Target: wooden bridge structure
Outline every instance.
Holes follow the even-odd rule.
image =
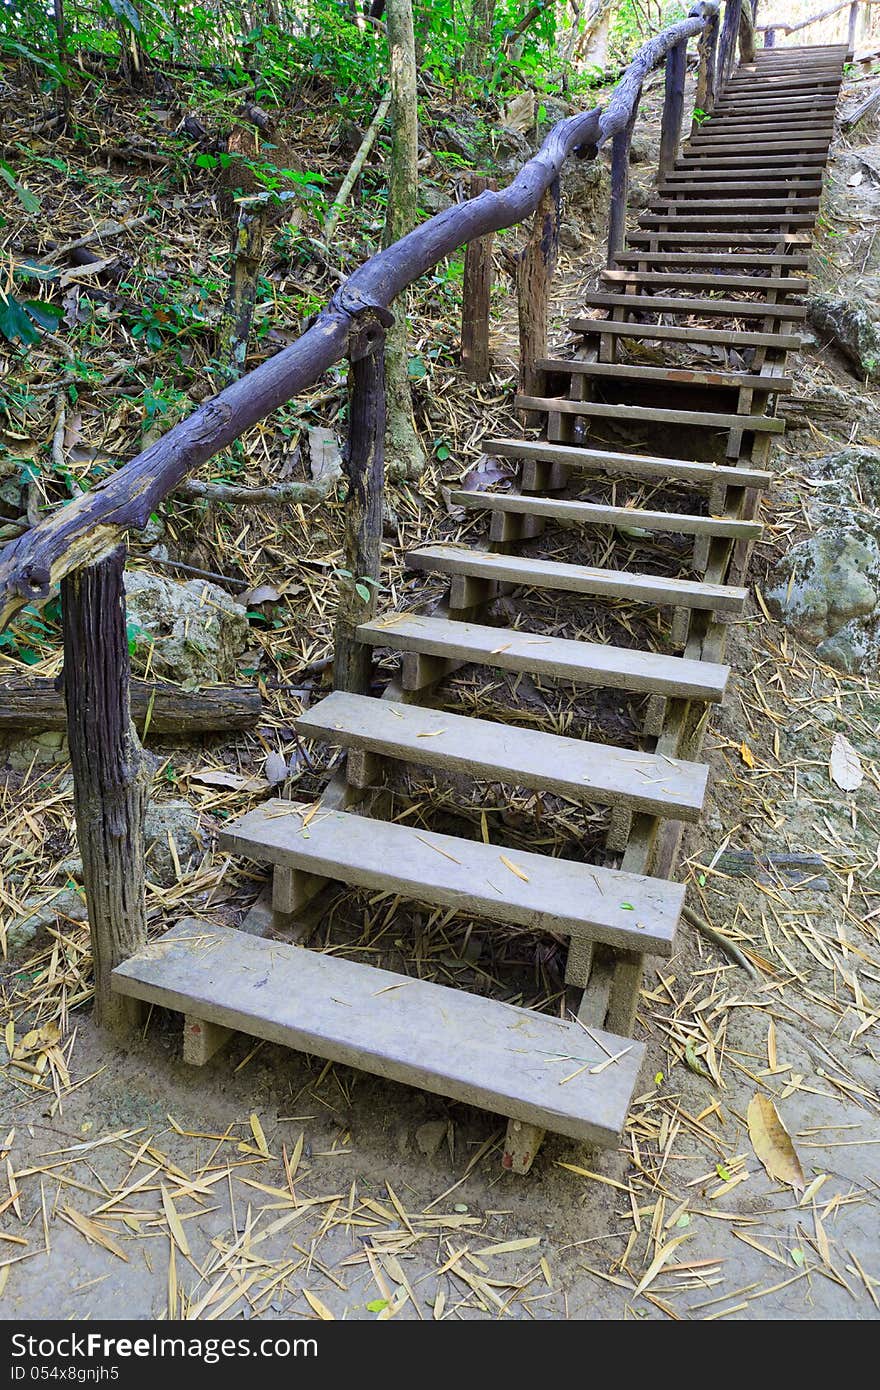
[[[100,488],[50,517],[0,556],[0,596],[7,613],[62,580],[69,729],[95,957],[99,1017],[121,1029],[143,1001],[179,1011],[185,1018],[185,1056],[202,1063],[236,1030],[479,1106],[508,1118],[504,1166],[525,1173],[546,1129],[592,1144],[612,1144],[623,1128],[645,1053],[633,1036],[645,957],[672,953],[686,893],[673,876],[682,827],[699,819],[708,787],[701,740],[713,705],[724,699],[726,622],[746,605],[744,579],[762,493],[771,484],[770,451],[805,308],[807,259],[848,45],[754,47],[750,6],[698,3],[689,19],[657,36],[634,60],[606,107],[562,122],[507,191],[486,193],[434,219],[360,268],[302,340],[225,391]],[[297,719],[299,735],[345,750],[344,764],[317,803],[271,799],[222,830],[221,846],[272,870],[272,922],[264,935],[186,919],[148,944],[138,874],[145,781],[130,728],[120,537],[188,472],[346,353],[350,361],[348,573],[378,580],[384,436],[383,341],[389,302],[418,274],[464,240],[479,259],[482,237],[533,212],[536,220],[520,269],[522,434],[484,443],[516,473],[512,488],[456,492],[451,501],[488,519],[482,547],[427,539],[407,556],[409,568],[445,584],[445,599],[430,612],[382,612],[351,583],[340,599],[334,691]],[[329,888],[340,883],[547,934],[567,942],[567,1014],[554,1017],[306,947]],[[566,858],[407,825],[390,813],[389,785],[403,766],[549,794],[579,806],[609,808],[604,852],[591,863],[577,844]],[[645,697],[638,743],[619,746],[451,712],[444,705],[444,682],[466,663]],[[607,143],[612,153],[608,268],[570,325],[578,346],[565,357],[548,352],[545,328],[558,229],[559,169],[570,150],[591,158]],[[664,652],[559,637],[533,623],[498,620],[497,597],[538,591],[581,597],[590,606],[634,603],[668,618]],[[629,148],[644,78],[661,62],[667,69],[659,183],[653,200],[630,229],[626,219]],[[653,551],[647,568],[592,566],[551,558],[558,527],[684,538],[672,561]],[[698,40],[696,115],[682,146],[688,41]],[[371,693],[371,663],[376,650],[399,654],[397,673],[381,696]],[[638,503],[646,484],[661,498],[655,510]],[[685,544],[690,578],[678,577]]]

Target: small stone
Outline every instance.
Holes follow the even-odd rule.
[[[415,1130],[415,1138],[417,1147],[422,1154],[427,1157],[432,1157],[437,1154],[447,1134],[448,1123],[445,1119],[425,1122]]]
[[[168,888],[177,882],[177,871],[169,843],[170,833],[182,871],[186,870],[194,854],[202,850],[199,815],[185,799],[174,799],[166,801],[150,801],[144,820],[147,877]]]
[[[7,927],[6,940],[7,953],[11,956],[17,955],[31,947],[48,927],[54,925],[58,917],[84,921],[87,916],[86,904],[78,891],[72,888],[66,888],[45,898],[36,895],[25,900],[23,914],[10,922]]]

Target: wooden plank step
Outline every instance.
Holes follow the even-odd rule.
[[[691,298],[642,294],[610,293],[594,292],[585,297],[584,303],[591,307],[614,308],[630,308],[649,313],[672,313],[701,316],[744,317],[749,316],[787,320],[801,320],[806,318],[807,308],[801,304],[771,304],[742,300],[717,299],[706,297]],[[754,288],[761,290],[760,282]]]
[[[818,128],[824,129],[833,126],[836,102],[832,99],[829,103],[812,107],[808,110],[788,107],[757,106],[746,112],[736,109],[716,110],[711,119],[700,126],[701,133],[708,135],[729,132],[731,128],[750,126],[757,128],[775,128],[784,133],[815,133]]]
[[[615,379],[635,380],[682,385],[755,390],[786,394],[791,392],[793,384],[792,377],[743,371],[707,370],[618,363],[555,359],[539,359],[536,366],[542,370],[579,376],[605,377]]]
[[[744,106],[741,102],[721,100],[713,109],[708,120],[702,123],[703,127],[724,117],[758,113],[796,115],[800,113],[808,115],[818,112],[833,111],[836,105],[837,98],[834,92],[822,95],[772,97],[762,100],[758,98]]]
[[[775,130],[781,135],[813,135],[833,129],[835,112],[833,104],[808,115],[800,111],[778,110],[769,110],[742,112],[730,111],[716,115],[700,126],[700,134],[707,138],[744,129],[760,131]]]
[[[828,151],[813,153],[805,152],[801,155],[782,154],[763,156],[760,163],[761,169],[768,173],[774,170],[780,170],[795,163],[799,166],[810,166],[821,169],[827,163]],[[677,172],[699,171],[706,168],[708,162],[702,159],[698,160],[687,156],[678,158],[672,168]],[[716,163],[721,167],[739,168],[746,174],[753,163],[746,157],[727,155],[718,157]]]
[[[730,667],[646,651],[556,637],[520,629],[494,627],[448,619],[438,614],[390,613],[358,626],[357,635],[359,641],[400,651],[425,654],[452,661],[490,666],[610,689],[716,702],[723,698]]]
[[[794,294],[803,294],[810,286],[806,279],[789,276],[757,276],[667,271],[631,271],[612,269],[600,272],[603,281],[614,283],[679,286],[693,286],[711,289],[739,289],[756,292],[777,291]]]
[[[554,463],[595,472],[607,472],[613,475],[686,482],[713,488],[716,484],[762,489],[770,485],[773,477],[771,472],[747,467],[715,464],[551,443],[540,440],[524,440],[500,437],[484,441],[484,448],[488,454],[498,457]]]
[[[667,178],[658,188],[658,192],[665,200],[690,200],[715,191],[729,195],[742,203],[757,191],[755,180],[742,181],[724,180],[711,181],[707,179],[684,182],[681,175],[671,179]],[[821,176],[815,176],[804,182],[789,180],[783,183],[760,183],[760,191],[777,194],[784,193],[787,198],[801,198],[802,194],[813,196],[821,186]]]
[[[614,1144],[623,1128],[644,1056],[643,1045],[554,1017],[356,962],[188,918],[113,971],[114,991],[341,1064],[410,1085],[593,1144]]]
[[[667,211],[675,214],[703,212],[720,213],[736,213],[751,208],[763,209],[762,220],[769,220],[771,215],[781,214],[783,220],[789,216],[789,204],[794,203],[792,210],[810,210],[819,206],[818,196],[798,197],[796,201],[790,195],[773,198],[710,198],[683,196],[656,198],[648,207],[655,212]]]
[[[800,346],[800,338],[780,333],[764,333],[742,330],[709,329],[698,325],[685,327],[610,320],[583,319],[578,318],[570,321],[569,326],[573,332],[588,334],[606,334],[616,337],[630,337],[650,340],[686,342],[709,342],[735,347],[763,346],[777,348],[781,350],[797,350]]]
[[[753,139],[749,141],[738,135],[723,136],[719,135],[714,137],[692,138],[687,147],[688,158],[695,159],[746,154],[751,158],[759,159],[765,154],[788,152],[800,155],[806,152],[827,152],[830,141],[826,137],[811,136],[798,138],[784,136],[777,139]]]
[[[635,230],[627,232],[627,243],[652,243],[656,241],[671,241],[675,246],[694,245],[699,247],[716,246],[777,246],[781,245],[800,246],[809,246],[811,239],[808,233],[788,233],[781,230],[774,232],[711,232],[683,231],[678,228],[650,232]]]
[[[410,569],[454,575],[473,576],[529,588],[540,587],[631,601],[641,601],[657,605],[704,609],[720,612],[740,613],[748,594],[744,588],[569,564],[542,559],[469,549],[463,546],[437,544],[424,546],[407,554],[406,563]]]
[[[298,734],[347,748],[362,749],[390,759],[558,795],[580,802],[616,805],[691,821],[698,820],[706,792],[708,768],[702,765],[503,723],[495,723],[437,709],[335,691],[296,719]]]
[[[809,259],[804,256],[791,256],[784,253],[772,254],[750,253],[719,253],[692,251],[683,252],[665,251],[630,251],[619,252],[615,261],[630,264],[666,264],[685,267],[709,265],[723,267],[736,265],[774,268],[783,267],[795,270],[808,269]]]
[[[816,220],[814,213],[797,213],[770,210],[766,215],[704,212],[696,214],[682,214],[675,211],[664,213],[642,213],[638,220],[640,227],[659,227],[671,233],[681,226],[692,228],[730,226],[737,229],[742,226],[765,227],[769,224],[783,228],[798,226],[813,226]],[[743,238],[738,236],[734,239],[738,242]]]
[[[544,397],[517,395],[514,403],[517,408],[559,414],[620,420],[633,423],[664,423],[716,429],[736,429],[759,433],[782,434],[785,428],[783,420],[761,414],[738,414],[639,406],[626,404],[614,405],[590,401],[574,401],[564,397]]]
[[[758,539],[764,530],[761,523],[708,516],[692,515],[592,503],[571,499],[548,499],[526,494],[455,491],[450,494],[454,504],[468,508],[528,515],[586,525],[608,525],[640,528],[644,530],[689,535],[721,536],[738,539]]]
[[[223,849],[258,862],[267,862],[373,891],[385,891],[495,922],[601,942],[620,949],[643,950],[666,956],[671,954],[685,889],[673,883],[540,854],[331,810],[314,812],[314,806],[276,798],[224,827],[219,838]],[[503,854],[527,876],[522,879],[504,866]]]
[[[711,180],[717,180],[726,186],[737,185],[738,181],[748,179],[748,186],[757,189],[774,180],[785,180],[791,177],[810,181],[818,186],[822,182],[824,171],[820,164],[812,165],[787,164],[756,168],[746,162],[723,165],[716,171],[701,162],[676,167],[665,175],[666,186],[691,183],[695,186],[704,186]]]

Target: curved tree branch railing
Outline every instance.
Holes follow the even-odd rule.
[[[5,547],[0,558],[0,628],[25,604],[47,598],[52,585],[74,570],[107,556],[122,540],[127,529],[141,529],[160,502],[191,473],[266,416],[312,385],[329,367],[349,355],[352,334],[376,351],[389,321],[389,306],[404,290],[453,251],[476,238],[514,226],[533,213],[571,153],[592,158],[605,143],[622,135],[635,115],[644,77],[672,51],[717,22],[719,4],[703,0],[690,18],[658,34],[637,53],[606,106],[558,122],[536,154],[504,190],[484,192],[429,219],[393,245],[368,259],[337,291],[312,326],[296,342],[221,391],[98,487],[64,506]],[[739,0],[729,0],[728,11],[739,11]]]
[[[130,1021],[127,1003],[110,993],[110,970],[147,939],[142,837],[147,778],[131,719],[123,578],[125,532],[144,527],[151,513],[184,479],[244,432],[311,385],[335,362],[348,358],[350,401],[346,458],[345,564],[351,579],[340,585],[336,625],[335,684],[349,690],[368,689],[369,662],[355,629],[373,610],[375,587],[354,581],[378,578],[384,477],[384,341],[392,304],[401,292],[453,251],[536,214],[532,234],[518,266],[522,372],[535,371],[546,337],[548,298],[558,236],[559,174],[568,155],[591,158],[610,140],[613,151],[608,259],[614,261],[624,234],[630,141],[645,77],[664,60],[667,66],[660,170],[674,163],[681,139],[687,43],[699,35],[698,104],[708,112],[732,67],[737,41],[745,54],[751,42],[751,9],[743,0],[728,0],[721,35],[718,0],[701,0],[686,19],[655,36],[638,52],[605,106],[560,121],[506,189],[486,191],[433,217],[353,272],[298,341],[225,388],[94,490],[61,507],[4,548],[0,557],[0,627],[27,603],[46,599],[53,584],[61,582],[67,711],[79,843],[83,859],[96,980],[96,1014],[100,1022],[125,1028]]]

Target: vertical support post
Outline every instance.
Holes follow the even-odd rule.
[[[335,631],[334,688],[360,694],[370,693],[371,648],[357,640],[356,627],[372,615],[375,607],[375,593],[380,577],[386,403],[385,398],[385,332],[392,315],[368,309],[358,320],[349,341],[349,422],[343,470],[349,487],[346,503],[343,568],[347,573],[340,575]]]
[[[466,377],[473,382],[484,382],[488,379],[490,366],[489,345],[489,320],[493,270],[492,253],[493,233],[468,242],[465,252],[463,289],[461,348],[461,361]],[[488,178],[481,175],[472,175],[470,182],[471,198],[476,197],[490,186]]]
[[[74,572],[61,583],[64,659],[64,682],[78,844],[82,859],[95,975],[95,1013],[98,1023],[122,1034],[139,1018],[137,1002],[111,993],[111,970],[147,943],[143,826],[149,783],[148,767],[130,719],[130,668],[123,581],[125,552],[121,546],[106,559]]]
[[[850,57],[854,56],[859,12],[859,4],[857,0],[850,5],[848,30],[848,54]]]
[[[683,113],[687,41],[683,40],[667,52],[665,74],[665,94],[661,128],[659,174],[661,180],[673,167],[679,151]]]
[[[765,31],[764,40],[764,48],[771,48],[775,47],[775,40],[776,32],[775,28],[769,28]]]
[[[695,110],[709,114],[714,108],[716,96],[716,63],[719,29],[717,13],[711,17],[700,36],[698,47],[698,72],[695,96]],[[695,117],[691,132],[699,127],[700,120]]]
[[[722,24],[718,49],[716,92],[720,94],[724,87],[735,60],[736,37],[738,32],[741,12],[741,0],[726,0],[724,19]]]
[[[641,96],[641,88],[634,98],[632,114],[625,128],[613,136],[612,143],[608,247],[608,268],[614,267],[618,255],[623,248],[626,226],[627,204],[629,181],[629,156],[631,140]]]
[[[519,390],[527,395],[543,394],[546,374],[536,364],[547,355],[548,315],[550,291],[558,254],[560,209],[560,186],[557,178],[544,192],[537,206],[528,243],[517,264],[517,286],[520,358],[519,367]]]
[[[741,0],[741,6],[738,30],[740,62],[747,64],[754,63],[755,59],[754,22],[749,0]]]

